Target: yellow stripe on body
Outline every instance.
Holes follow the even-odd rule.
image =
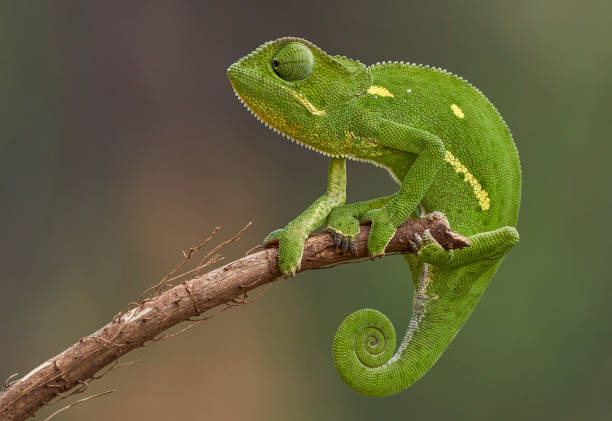
[[[473,192],[477,199],[482,210],[485,211],[490,208],[490,199],[486,191],[482,187],[478,181],[468,170],[450,151],[446,151],[445,157],[444,161],[448,163],[454,168],[456,172],[464,174],[464,181],[468,182],[472,188]]]

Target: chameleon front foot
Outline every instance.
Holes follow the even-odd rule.
[[[279,242],[281,233],[286,230],[282,229],[278,229],[269,233],[263,241],[263,245],[267,245]]]
[[[264,244],[279,243],[278,266],[282,275],[290,274],[294,277],[296,272],[300,270],[304,246],[304,242],[307,236],[285,229],[278,229],[271,232],[264,240]]]
[[[357,238],[356,236],[345,235],[345,234],[336,231],[330,228],[326,229],[333,237],[336,248],[342,248],[343,251],[349,251],[354,254],[356,250]]]
[[[357,239],[360,229],[358,220],[343,206],[332,209],[326,223],[326,231],[330,233],[334,238],[334,242],[337,248],[341,248],[345,251],[350,250],[353,254],[356,249]]]

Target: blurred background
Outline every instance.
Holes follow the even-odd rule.
[[[16,372],[23,374],[105,323],[181,261],[181,251],[198,242],[216,225],[224,225],[217,238],[223,241],[249,221],[255,222],[239,242],[224,251],[227,260],[237,258],[301,211],[325,189],[327,160],[278,137],[250,116],[234,96],[225,74],[226,67],[264,42],[287,34],[307,38],[331,54],[342,54],[369,64],[384,60],[403,60],[447,68],[474,83],[498,106],[512,130],[522,159],[524,189],[519,225],[521,243],[507,258],[471,318],[431,372],[409,390],[387,399],[366,398],[351,391],[336,374],[331,355],[332,338],[338,325],[347,314],[366,306],[386,312],[401,335],[409,322],[412,288],[407,268],[399,257],[303,274],[270,286],[255,303],[226,311],[182,335],[127,355],[122,361],[142,358],[140,363],[114,372],[92,385],[87,394],[116,388],[117,392],[70,409],[56,419],[66,420],[180,419],[271,420],[366,420],[387,418],[497,420],[609,420],[612,413],[612,315],[609,258],[611,199],[610,159],[612,3],[608,1],[410,1],[294,2],[263,0],[242,3],[195,1],[115,1],[1,2],[0,15],[0,378]],[[396,191],[385,171],[352,162],[349,166],[349,201],[363,200]],[[41,418],[64,404],[39,411]]]

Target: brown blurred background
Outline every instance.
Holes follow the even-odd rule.
[[[512,130],[522,158],[524,190],[519,226],[521,243],[507,258],[472,317],[432,371],[409,390],[388,399],[369,399],[353,393],[336,374],[331,357],[332,336],[344,316],[364,306],[380,309],[393,320],[400,335],[408,323],[412,291],[407,269],[400,257],[308,273],[274,284],[253,304],[227,311],[181,336],[130,354],[123,361],[142,357],[142,363],[114,372],[92,386],[88,394],[114,388],[118,392],[73,408],[56,418],[64,420],[193,419],[228,420],[399,419],[540,420],[610,420],[612,383],[611,286],[608,264],[611,210],[610,161],[612,3],[608,1],[410,1],[294,2],[262,0],[256,2],[158,1],[104,2],[83,1],[3,2],[0,9],[0,378],[22,374],[102,325],[180,261],[180,251],[200,241],[216,224],[225,226],[218,239],[225,239],[251,219],[256,224],[224,254],[228,260],[239,256],[304,209],[325,188],[326,160],[267,131],[240,106],[226,79],[225,68],[263,42],[285,35],[304,36],[332,54],[343,54],[369,64],[384,60],[402,60],[444,67],[474,82],[498,106]],[[396,188],[383,170],[349,163],[349,201],[389,194]],[[42,409],[38,417],[47,415],[58,407]]]

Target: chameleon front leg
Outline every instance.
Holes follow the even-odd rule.
[[[284,229],[275,230],[266,237],[263,244],[279,240],[279,256],[278,260],[279,268],[282,274],[294,273],[299,269],[303,253],[304,243],[308,235],[323,225],[332,209],[337,206],[344,204],[346,199],[346,159],[331,158],[329,166],[327,191],[313,203],[302,213],[292,221]]]
[[[383,119],[376,123],[365,123],[362,128],[365,136],[384,146],[416,154],[416,158],[404,177],[400,189],[382,208],[370,210],[363,215],[361,219],[365,221],[372,220],[372,225],[368,242],[368,251],[370,255],[378,255],[382,254],[397,229],[410,215],[415,209],[431,185],[444,159],[445,149],[443,142],[436,136],[426,131],[418,129]]]
[[[351,253],[355,251],[357,238],[360,228],[360,222],[364,214],[371,210],[380,208],[387,204],[395,195],[392,195],[367,201],[354,203],[333,208],[328,217],[326,223],[326,228],[333,236],[337,247],[342,247],[344,251],[351,250]]]

